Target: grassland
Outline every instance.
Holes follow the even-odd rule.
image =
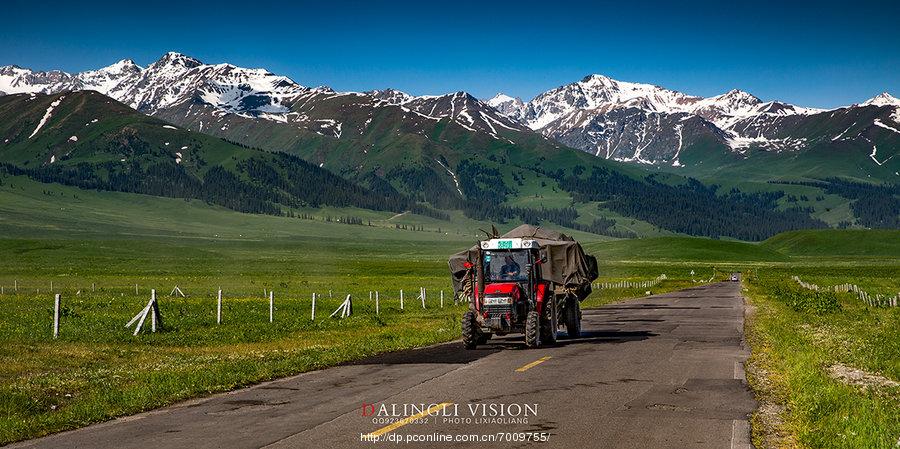
[[[330,365],[375,353],[457,339],[459,318],[466,306],[453,304],[446,264],[447,255],[473,244],[476,229],[491,226],[454,215],[450,222],[408,214],[392,214],[353,209],[320,209],[304,211],[316,219],[246,215],[198,202],[120,193],[87,191],[56,185],[39,184],[20,177],[6,177],[0,191],[0,371],[0,444],[154,408],[179,400]],[[150,288],[158,291],[164,326],[162,332],[134,337],[123,325],[148,302]],[[60,338],[53,340],[51,330],[53,292],[63,294]],[[354,316],[344,321],[327,318],[348,293],[354,298]],[[224,290],[223,324],[215,324],[215,291]],[[350,225],[324,221],[328,217],[352,216],[362,218],[367,225]],[[637,292],[618,290],[595,295],[596,301],[608,302]],[[275,323],[269,323],[266,290],[275,292]],[[415,299],[420,286],[428,290],[427,310]],[[376,289],[380,295],[378,316],[368,293]],[[318,293],[316,320],[310,318],[312,293]],[[168,296],[176,284],[187,294],[186,298]],[[399,290],[406,293],[405,309],[400,311]],[[398,224],[425,231],[398,230]],[[654,268],[642,280],[660,274]],[[446,299],[440,308],[440,291]]]
[[[241,214],[199,202],[108,192],[92,192],[9,177],[0,188],[0,429],[0,444],[154,408],[180,400],[330,365],[366,355],[456,339],[462,306],[452,305],[445,256],[472,244],[477,229],[491,226],[454,215],[449,222],[420,216],[349,209],[321,209],[301,211],[315,216],[315,220]],[[850,280],[875,293],[891,293],[900,275],[899,233],[821,231],[786,234],[758,244],[670,236],[633,240],[616,240],[573,232],[600,261],[601,281],[651,279],[665,272],[669,280],[650,290],[656,293],[688,286],[738,270],[756,275],[747,286],[757,312],[748,331],[760,369],[756,389],[783,407],[779,429],[804,446],[821,447],[843,442],[880,444],[896,436],[896,391],[865,392],[827,377],[822,368],[838,361],[897,380],[897,310],[867,309],[846,296],[842,311],[821,316],[792,310],[770,296],[771,283],[795,275],[824,286]],[[150,287],[158,290],[164,322],[163,332],[133,336],[123,326],[147,302]],[[596,291],[584,304],[589,307],[643,294],[645,289]],[[64,295],[60,338],[51,337],[52,291]],[[344,321],[326,317],[348,293],[354,297],[354,316]],[[355,216],[372,225],[349,225],[324,221],[325,217]],[[215,291],[224,291],[223,324],[215,324]],[[275,321],[270,325],[264,290],[275,292]],[[429,291],[426,311],[414,298],[420,286]],[[845,420],[828,418],[838,404],[852,417]],[[310,320],[311,294],[319,293],[317,319]],[[380,313],[376,315],[368,292],[380,291]],[[187,299],[167,296],[176,284],[187,294]],[[408,294],[405,310],[399,310],[399,289]],[[754,428],[759,442],[766,438],[761,425]],[[440,290],[445,292],[444,309],[439,306]],[[425,231],[398,230],[397,224]]]
[[[784,283],[787,275],[800,272],[824,285],[838,284],[848,278],[867,289],[883,289],[888,282],[895,288],[900,269],[894,265],[849,270],[845,267],[809,267],[802,269],[770,269],[750,278],[748,296],[754,311],[747,327],[747,337],[752,349],[747,371],[748,377],[762,405],[752,418],[755,447],[878,448],[894,448],[900,435],[900,386],[881,385],[872,381],[853,382],[835,375],[842,370],[851,370],[891,381],[900,380],[900,308],[868,308],[852,294],[836,294],[840,310],[828,312],[794,309],[785,300],[786,291],[775,286]],[[789,288],[801,289],[794,282]]]

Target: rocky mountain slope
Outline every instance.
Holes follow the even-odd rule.
[[[273,74],[263,69],[247,69],[228,64],[206,64],[180,53],[170,52],[144,69],[130,60],[123,60],[102,69],[71,74],[60,71],[38,72],[14,66],[0,67],[0,92],[8,94],[19,93],[53,93],[78,90],[95,90],[149,115],[165,114],[171,116],[175,110],[186,116],[206,116],[205,127],[215,126],[221,116],[232,114],[247,118],[257,118],[282,123],[289,123],[321,134],[342,137],[344,130],[340,117],[325,119],[311,113],[316,103],[336,97],[348,97],[360,107],[398,107],[403,111],[432,121],[447,118],[465,128],[485,132],[498,138],[497,128],[504,128],[522,131],[527,129],[510,120],[479,100],[463,92],[437,96],[413,96],[391,89],[366,92],[336,92],[327,87],[303,87],[287,77]]]
[[[764,102],[749,93],[737,90],[709,98],[694,96],[652,85],[617,81],[601,75],[591,75],[579,81],[542,93],[526,104],[501,93],[487,102],[509,118],[562,143],[607,159],[673,168],[691,167],[687,172],[694,175],[712,172],[751,159],[753,163],[777,163],[776,154],[785,161],[810,152],[818,159],[823,152],[834,159],[833,174],[815,169],[810,171],[821,176],[842,175],[864,178],[873,177],[896,181],[900,162],[895,156],[900,148],[900,101],[886,93],[860,104],[832,110],[805,108],[777,101]],[[773,174],[781,173],[777,166]],[[807,173],[792,173],[801,176]]]
[[[451,146],[457,151],[479,151],[467,143],[485,138],[518,146],[522,142],[547,148],[562,145],[576,148],[605,159],[638,164],[704,178],[760,173],[750,179],[838,176],[894,182],[900,175],[900,101],[886,93],[860,104],[828,111],[763,100],[737,89],[707,99],[652,85],[619,81],[597,74],[541,94],[528,102],[501,94],[485,103],[464,92],[435,96],[414,96],[392,89],[363,92],[337,92],[327,87],[306,87],[263,69],[247,69],[228,64],[205,64],[186,55],[170,52],[145,68],[125,59],[105,68],[73,74],[58,71],[38,72],[14,66],[0,67],[0,93],[55,93],[74,90],[95,90],[143,112],[191,129],[253,146],[294,153],[352,176],[395,167],[397,142],[416,153],[428,146]],[[439,175],[443,168],[429,156],[418,161]],[[558,145],[528,136],[531,129]],[[441,135],[449,126],[450,136]]]

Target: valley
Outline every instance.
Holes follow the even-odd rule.
[[[898,376],[889,349],[871,342],[895,339],[897,308],[872,307],[849,293],[823,294],[803,290],[791,276],[828,287],[851,282],[874,296],[896,295],[900,194],[896,181],[896,99],[885,95],[855,106],[825,111],[760,100],[740,90],[707,99],[595,75],[524,102],[503,95],[485,102],[465,92],[417,97],[399,91],[337,92],[325,87],[307,88],[265,70],[206,63],[170,52],[145,69],[127,60],[103,69],[75,75],[0,67],[0,184],[0,297],[7,305],[0,313],[2,400],[0,442],[9,443],[388,352],[457,340],[464,303],[455,303],[448,279],[446,256],[472,244],[495,225],[503,232],[523,222],[558,229],[576,238],[600,261],[598,285],[645,281],[667,275],[650,293],[666,293],[728,279],[731,272],[744,272],[743,291],[756,314],[748,317],[748,337],[755,350],[747,365],[749,384],[765,407],[752,416],[752,440],[759,446],[801,441],[816,447],[854,428],[853,445],[878,446],[898,428],[892,417],[876,411],[898,407],[892,390],[861,391],[822,370],[823,366]],[[159,297],[161,332],[135,335],[121,327],[146,301],[152,288]],[[590,310],[646,295],[646,288],[598,288],[583,304]],[[815,409],[861,403],[845,411],[880,429],[860,432],[857,422],[835,420]],[[62,295],[61,337],[46,332],[53,294]],[[347,298],[353,298],[353,315],[343,320],[327,316]],[[836,343],[852,334],[856,344],[848,354]],[[222,323],[216,323],[217,292],[223,296]],[[852,333],[855,323],[865,323],[866,333]],[[786,400],[804,405],[787,409]]]
[[[353,208],[311,208],[294,217],[242,213],[199,201],[40,183],[23,176],[4,176],[0,192],[0,298],[6,305],[0,313],[2,408],[8,412],[0,422],[0,441],[6,443],[101,421],[189,399],[389,351],[418,347],[458,338],[459,316],[466,306],[452,303],[446,256],[472,244],[491,223],[475,221],[458,213],[446,219]],[[652,293],[662,293],[724,279],[733,271],[743,271],[760,314],[755,339],[772,339],[776,332],[800,332],[783,319],[846,331],[855,319],[874,323],[869,332],[889,338],[898,308],[863,308],[855,297],[840,297],[845,311],[823,315],[786,309],[772,296],[771,284],[789,282],[792,274],[825,285],[851,281],[874,293],[892,293],[898,274],[897,231],[827,230],[783,233],[759,244],[678,236],[621,240],[571,230],[600,263],[600,282],[644,281],[666,273],[667,277]],[[895,408],[892,396],[873,396],[840,385],[813,366],[800,365],[820,383],[836,386],[823,400]],[[146,302],[151,288],[156,289],[163,318],[161,332],[135,335],[121,326]],[[879,346],[863,345],[849,357],[797,343],[806,352],[830,362],[838,361],[896,376],[896,367],[885,361],[859,363]],[[592,308],[645,294],[645,289],[598,289],[584,303]],[[859,442],[881,441],[896,428],[888,416],[869,413],[866,419],[882,424],[856,436]],[[777,346],[757,357],[767,370],[785,371],[784,360],[795,351]],[[845,432],[854,422],[832,421],[797,434],[805,439]],[[54,293],[61,293],[63,308],[59,339],[53,339],[49,326]],[[354,299],[354,315],[346,321],[327,317],[349,293]],[[780,418],[790,423],[807,423],[816,417],[793,412]],[[223,290],[223,324],[216,325],[216,290]],[[268,291],[274,293],[274,322],[268,323]],[[429,292],[424,310],[414,292],[423,287]],[[310,319],[312,293],[318,293],[316,319]],[[338,217],[359,217],[363,224],[340,223]],[[368,294],[378,290],[381,303],[376,307]],[[404,310],[399,303],[400,289],[408,294]],[[177,285],[186,298],[168,294]],[[800,396],[808,404],[818,404],[813,396]],[[795,371],[787,371],[786,382],[794,382]]]

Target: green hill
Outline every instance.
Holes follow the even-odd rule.
[[[256,133],[238,143],[174,126],[155,117],[146,116],[94,91],[45,95],[11,95],[0,98],[0,168],[12,175],[24,175],[43,182],[54,182],[85,188],[200,200],[244,212],[291,216],[304,208],[332,207],[415,213],[445,220],[458,210],[470,219],[482,222],[552,224],[571,229],[617,237],[656,235],[670,233],[757,241],[786,230],[826,227],[825,223],[809,216],[809,210],[783,203],[783,191],[753,192],[726,190],[670,174],[648,174],[638,168],[610,162],[550,142],[534,133],[500,127],[495,134],[469,129],[448,119],[421,118],[400,108],[380,108],[355,117],[348,99],[340,96],[315,111],[326,115],[344,109],[363,124],[347,121],[346,126],[360,126],[360,136],[346,139],[284,128],[283,124],[233,117],[219,128]],[[247,146],[266,143],[265,150]]]
[[[856,256],[879,257],[894,259],[900,259],[900,230],[802,230],[782,233],[772,237],[761,243],[761,247],[790,256],[817,257],[835,257]]]
[[[622,240],[587,244],[585,249],[602,260],[619,261],[686,261],[709,262],[751,262],[762,261],[771,262],[788,260],[787,256],[776,251],[758,244],[701,238],[683,237],[672,236],[668,237]]]
[[[161,120],[141,114],[110,98],[90,90],[50,95],[12,95],[0,97],[0,162],[8,173],[26,176],[45,182],[57,182],[86,188],[141,193],[159,196],[199,199],[243,212],[279,214],[285,209],[319,205],[350,206],[379,210],[402,211],[413,206],[407,198],[391,190],[371,191],[294,156],[243,147],[214,137],[177,128]]]

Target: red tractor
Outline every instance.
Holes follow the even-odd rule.
[[[580,303],[590,292],[590,283],[596,276],[596,262],[593,257],[585,255],[577,243],[563,235],[554,233],[547,240],[548,232],[525,225],[524,237],[506,237],[511,234],[522,235],[522,226],[500,238],[484,240],[468,251],[455,255],[450,262],[457,294],[469,299],[470,307],[462,319],[462,337],[466,349],[474,349],[477,345],[486,343],[492,336],[513,333],[524,333],[527,347],[535,347],[556,342],[558,326],[564,324],[569,338],[577,338],[581,332],[581,314]]]

